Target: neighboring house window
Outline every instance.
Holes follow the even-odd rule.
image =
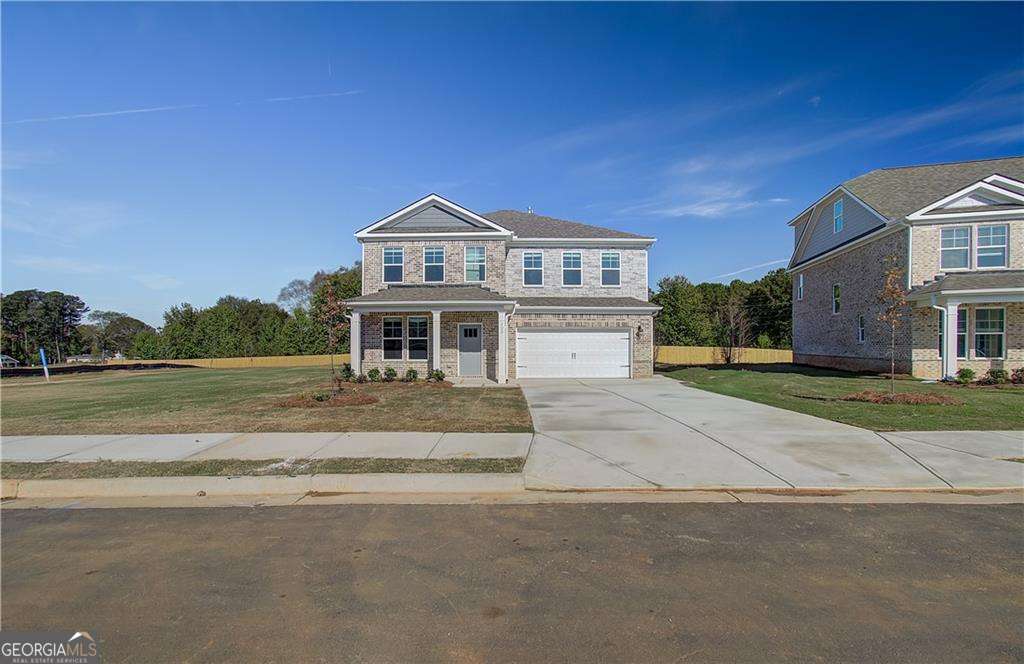
[[[843,218],[843,200],[841,197],[833,203],[833,225],[834,233],[839,233],[843,228],[844,223]]]
[[[857,339],[858,343],[863,343],[866,339],[866,335],[865,320],[863,315],[858,315],[857,320]]]
[[[804,274],[797,274],[797,300],[802,300],[804,296]]]
[[[970,240],[970,227],[954,227],[941,229],[940,269],[965,269],[969,267]]]
[[[485,255],[485,247],[479,246],[477,247],[467,247],[465,257],[465,280],[468,282],[483,282],[486,280]]]
[[[402,247],[389,247],[383,249],[383,283],[401,283],[403,279],[404,251]]]
[[[832,314],[838,314],[840,310],[840,284],[833,284],[832,289]]]
[[[424,282],[444,282],[444,272],[445,252],[443,247],[426,247],[424,250]]]
[[[957,359],[966,359],[967,355],[968,310],[959,306],[957,320]],[[943,357],[944,353],[944,339],[945,311],[939,310],[939,358]]]
[[[402,359],[403,334],[402,333],[402,318],[398,317],[387,317],[383,319],[383,359],[388,360],[398,360]]]
[[[582,268],[581,270],[582,257],[580,252],[562,252],[562,286],[582,286]]]
[[[978,226],[977,233],[976,268],[984,268],[1007,267],[1008,225],[991,225],[989,226]]]
[[[1004,353],[1005,315],[1005,311],[1000,308],[979,308],[975,310],[974,323],[975,345],[975,356],[979,358],[1002,358]]]
[[[524,252],[523,257],[523,284],[526,286],[543,286],[543,256],[542,252]]]
[[[602,263],[601,278],[601,286],[620,286],[620,256],[618,252],[602,252],[601,259]]]
[[[408,317],[408,360],[426,360],[428,356],[428,321],[426,317]]]

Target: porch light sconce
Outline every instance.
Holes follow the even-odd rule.
[[[638,324],[636,332],[636,337],[638,340],[642,339],[643,335],[643,329],[642,324]]]

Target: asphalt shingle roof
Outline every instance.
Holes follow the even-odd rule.
[[[501,210],[480,215],[511,231],[517,236],[525,238],[629,238],[644,239],[641,235],[546,216],[532,213],[513,210]]]
[[[844,182],[846,188],[881,214],[891,219],[901,218],[980,180],[996,174],[1024,182],[1024,157],[1008,157],[999,159],[879,169]]]
[[[911,298],[916,298],[920,296],[945,292],[968,290],[1018,288],[1024,290],[1024,270],[1000,270],[994,271],[954,273],[945,274],[940,278],[932,282],[918,286],[912,289],[910,293]]]
[[[376,302],[384,301],[389,302],[409,301],[416,302],[475,301],[500,301],[511,302],[513,298],[505,296],[488,289],[477,286],[445,285],[422,286],[418,285],[392,285],[378,292],[347,299],[347,303]]]

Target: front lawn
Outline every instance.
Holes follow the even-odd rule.
[[[698,388],[879,431],[946,430],[1024,430],[1024,388],[1008,385],[997,387],[954,387],[941,384],[927,384],[914,380],[896,380],[897,392],[945,395],[960,401],[962,405],[925,405],[879,404],[860,401],[843,401],[838,398],[866,390],[889,391],[889,381],[881,377],[786,364],[726,365],[678,368],[663,372],[668,376]]]
[[[298,395],[330,389],[330,372],[324,367],[240,369],[169,369],[149,371],[116,371],[93,374],[55,376],[49,384],[39,377],[1,379],[0,417],[3,435],[236,432],[369,431],[533,432],[528,406],[519,388],[458,388],[433,385],[396,383],[349,386],[344,394],[375,398],[377,403],[299,407],[289,404]]]

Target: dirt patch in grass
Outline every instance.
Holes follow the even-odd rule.
[[[370,395],[351,392],[344,392],[333,395],[326,393],[302,393],[278,402],[277,405],[281,407],[315,408],[328,407],[360,406],[378,403],[380,399]],[[321,394],[325,394],[326,398],[321,398]]]
[[[838,400],[847,401],[863,402],[877,404],[926,405],[964,405],[963,401],[949,396],[931,393],[903,392],[892,393],[869,390],[862,391],[838,397]]]
[[[119,461],[73,462],[5,462],[0,465],[0,475],[6,479],[63,479],[196,476],[286,476],[324,474],[407,473],[519,473],[526,460],[522,457],[507,458],[439,459],[345,458],[323,459],[205,460],[161,462]]]

